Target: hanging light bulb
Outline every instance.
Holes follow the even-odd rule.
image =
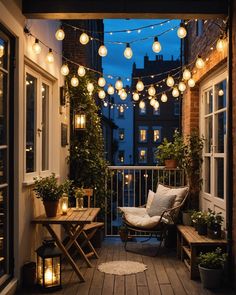
[[[39,43],[39,41],[36,37],[35,42],[32,46],[32,49],[35,54],[40,54],[41,52],[41,47]]]
[[[77,70],[79,76],[81,77],[85,76],[86,72],[85,68],[83,66],[79,66],[78,68],[78,72]]]
[[[218,92],[219,97],[220,96],[223,96],[224,94],[223,88],[222,90],[221,88]]]
[[[49,63],[53,63],[54,61],[54,56],[51,48],[50,48],[48,53],[46,57],[46,58]]]
[[[75,76],[74,75],[71,79],[71,84],[73,87],[77,87],[79,85],[79,81],[77,77]]]
[[[108,52],[106,47],[104,46],[106,45],[101,45],[98,50],[98,53],[101,57],[105,57],[107,55],[107,51]]]
[[[164,92],[161,96],[161,100],[163,103],[167,102],[168,98],[166,94]]]
[[[86,45],[89,41],[89,36],[85,33],[84,32],[80,35],[80,39],[79,39],[81,44],[84,45]]]
[[[153,42],[152,48],[153,52],[158,53],[160,52],[162,48],[160,42],[158,41],[158,37],[155,37],[154,40],[154,44]]]
[[[63,28],[62,30],[61,28],[57,30],[55,34],[56,39],[60,41],[61,41],[65,38],[65,34],[63,30]]]
[[[94,90],[94,86],[93,83],[89,82],[87,85],[87,89],[90,94],[92,94],[93,90]]]
[[[133,99],[134,101],[138,101],[139,99],[139,94],[136,92],[134,92],[133,95]]]
[[[145,107],[145,102],[144,101],[140,101],[139,106],[140,109],[144,109]]]
[[[222,36],[221,36],[217,42],[216,44],[216,48],[218,52],[223,52],[225,47],[225,41]]]
[[[61,73],[63,76],[67,76],[69,73],[69,69],[67,64],[63,64],[65,65],[62,65],[61,69]]]
[[[191,77],[188,81],[188,86],[192,88],[193,87],[195,86],[195,80],[192,78]]]
[[[189,80],[191,78],[191,74],[190,69],[189,71],[186,67],[183,72],[183,79],[185,80]]]
[[[150,96],[154,96],[156,94],[156,90],[154,86],[152,84],[148,89],[148,93]]]
[[[155,101],[155,102],[154,106],[153,106],[156,111],[159,107],[159,105],[160,105],[158,101]]]
[[[4,46],[2,45],[0,45],[0,58],[3,57],[4,53]]]
[[[125,58],[130,59],[132,58],[133,54],[132,50],[129,43],[128,42],[124,51],[124,54]]]
[[[106,83],[106,81],[104,77],[100,77],[98,80],[98,84],[100,87],[104,87]]]
[[[121,90],[123,87],[123,83],[120,78],[116,81],[115,86],[115,87],[117,90]]]
[[[199,55],[196,61],[196,64],[195,64],[198,69],[202,69],[205,65],[205,63],[203,59],[202,59],[200,55]]]
[[[150,105],[153,106],[154,106],[154,105],[156,101],[153,97],[150,101]]]
[[[113,95],[115,90],[114,91],[114,87],[111,85],[109,85],[107,89],[107,93],[110,95]]]
[[[127,94],[125,90],[123,90],[125,89],[121,90],[120,97],[121,100],[125,100],[127,98]]]
[[[175,82],[172,76],[168,76],[166,82],[167,86],[170,87],[174,87],[172,86],[176,83]]]
[[[179,81],[178,88],[181,92],[184,92],[186,89],[186,84],[185,83],[181,81],[180,83]]]
[[[181,37],[181,39],[186,37],[187,33],[186,29],[183,23],[181,23],[179,29],[178,27],[177,34],[180,39]]]
[[[104,90],[99,90],[98,95],[100,99],[104,99],[106,96],[106,94]]]
[[[177,87],[174,87],[172,91],[172,96],[176,98],[179,97],[179,91]]]
[[[143,91],[144,87],[144,85],[142,81],[140,80],[139,80],[136,85],[136,89],[140,92]]]

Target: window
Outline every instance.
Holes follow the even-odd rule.
[[[203,20],[197,20],[196,23],[196,36],[201,36],[203,34],[204,26]]]
[[[124,128],[120,128],[119,131],[119,139],[120,141],[124,141],[125,137],[125,132]]]
[[[174,105],[174,114],[175,116],[179,116],[180,114],[180,103],[179,102],[175,102]]]
[[[147,131],[148,127],[140,126],[139,129],[139,142],[147,142]]]
[[[160,114],[160,106],[156,109],[157,108],[153,108],[153,115],[159,116]]]
[[[139,148],[138,151],[138,159],[139,163],[147,163],[147,148]]]
[[[122,150],[121,149],[118,153],[118,160],[120,163],[124,163],[125,157],[125,152]]]
[[[158,143],[156,142],[161,142],[161,127],[154,126],[153,129],[153,142]]]
[[[120,105],[122,106],[119,106],[118,111],[118,117],[120,118],[124,118],[125,109],[124,106]]]
[[[49,173],[50,171],[49,151],[51,142],[49,118],[52,111],[51,106],[52,82],[48,80],[38,73],[27,67],[26,68],[25,80],[26,94],[26,131],[25,154],[25,168],[26,178],[31,178],[36,175],[45,174]]]

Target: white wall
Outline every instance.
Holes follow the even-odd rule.
[[[49,65],[45,60],[47,49],[42,47],[42,53],[38,56],[34,55],[31,48],[34,39],[30,37],[26,37],[23,31],[25,24],[28,24],[31,32],[59,53],[61,52],[61,43],[54,38],[55,31],[58,26],[58,21],[32,20],[26,21],[17,2],[10,0],[0,0],[0,22],[15,36],[17,41],[16,50],[16,65],[14,86],[15,94],[15,120],[14,124],[15,140],[14,151],[15,155],[14,164],[15,193],[14,198],[14,240],[15,276],[19,279],[21,266],[27,261],[35,259],[35,250],[41,242],[42,238],[45,234],[41,226],[36,227],[30,224],[32,217],[43,212],[41,201],[34,197],[32,191],[32,184],[24,184],[24,106],[24,59],[26,57],[34,63],[53,76],[54,81],[53,92],[53,117],[51,118],[53,126],[53,140],[54,144],[52,154],[52,162],[53,170],[58,176],[61,182],[67,175],[67,167],[65,159],[68,153],[68,147],[61,148],[60,137],[60,130],[61,122],[69,123],[69,118],[68,107],[62,115],[59,112],[59,87],[63,85],[63,78],[60,73],[61,59],[59,56],[55,56],[55,62]]]

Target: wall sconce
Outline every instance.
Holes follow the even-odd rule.
[[[74,117],[74,126],[75,130],[84,130],[86,127],[86,117],[85,113],[76,113]]]

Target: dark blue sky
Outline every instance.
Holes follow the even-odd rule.
[[[133,51],[133,57],[129,60],[124,57],[123,52],[126,45],[108,44],[107,41],[120,41],[129,42],[133,40],[144,38],[157,35],[180,24],[180,20],[172,20],[168,23],[166,23],[161,26],[154,26],[154,28],[150,28],[144,29],[139,33],[136,31],[129,33],[124,32],[122,33],[115,33],[112,35],[108,34],[104,34],[105,44],[108,50],[108,55],[103,58],[103,69],[104,73],[123,77],[131,77],[132,68],[133,62],[136,62],[137,67],[143,67],[143,57],[147,54],[150,59],[155,59],[155,54],[152,50],[153,38],[143,41],[139,41],[130,45]],[[127,30],[148,25],[159,23],[163,21],[159,19],[152,19],[146,20],[134,19],[126,20],[124,19],[116,20],[104,20],[104,31],[123,30]],[[180,41],[176,33],[176,29],[159,37],[159,40],[162,46],[162,51],[160,52],[164,57],[164,59],[171,59],[172,54],[175,59],[179,58],[180,50]],[[114,80],[108,80],[108,83],[115,84]],[[127,80],[125,84],[129,84]]]

